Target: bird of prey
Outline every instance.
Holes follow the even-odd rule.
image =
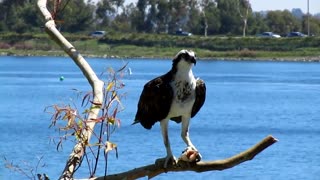
[[[165,74],[155,78],[145,84],[138,103],[135,119],[133,124],[140,123],[144,128],[149,129],[157,122],[159,121],[160,123],[163,139],[167,154],[165,158],[164,168],[166,168],[169,161],[175,164],[176,160],[172,153],[169,140],[168,129],[168,123],[170,119],[178,123],[181,123],[181,137],[188,147],[185,149],[191,149],[198,152],[189,137],[189,127],[190,119],[196,115],[204,103],[206,95],[206,87],[203,80],[195,78],[192,71],[192,67],[196,64],[196,55],[193,51],[187,50],[180,50],[174,58],[172,62],[172,68]],[[200,161],[202,156],[198,154],[196,161]]]

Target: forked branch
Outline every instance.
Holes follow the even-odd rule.
[[[170,166],[166,169],[163,168],[163,164],[158,161],[154,164],[152,164],[134,169],[129,171],[104,177],[99,177],[95,180],[104,180],[104,178],[109,180],[111,179],[113,180],[124,179],[128,180],[135,179],[147,176],[150,179],[162,173],[170,172],[193,171],[198,173],[208,171],[223,170],[231,168],[242,163],[246,161],[252,160],[255,156],[273,144],[278,141],[278,140],[271,136],[268,136],[252,147],[238,154],[226,159],[221,160],[209,161],[201,161],[197,163],[191,163],[183,161],[179,159],[177,166]]]

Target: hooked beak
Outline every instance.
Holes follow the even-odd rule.
[[[191,59],[191,63],[195,63],[193,64],[196,65],[196,58],[192,57]]]

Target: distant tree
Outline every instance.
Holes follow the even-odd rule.
[[[221,24],[220,15],[220,11],[217,7],[217,3],[215,1],[211,0],[203,0],[202,3],[204,16],[205,16],[203,20],[202,27],[205,34],[205,28],[207,28],[207,34],[210,35],[217,34],[220,32]]]
[[[6,31],[8,27],[7,26],[7,21],[9,8],[8,3],[5,2],[7,1],[4,1],[0,2],[0,13],[1,11],[0,16],[0,31]]]
[[[149,0],[149,7],[148,12],[146,16],[145,27],[145,31],[149,33],[153,33],[156,32],[157,24],[157,15],[156,0]]]
[[[209,4],[209,0],[200,0],[199,4],[202,17],[201,22],[202,27],[203,31],[205,37],[207,37],[208,27],[208,19],[206,14],[205,9],[208,5]]]
[[[243,28],[242,33],[243,31],[243,37],[247,36],[246,35],[247,25],[248,18],[249,16],[249,12],[250,14],[252,10],[251,11],[251,6],[249,0],[239,0],[238,8],[239,12],[239,14],[243,22]]]
[[[120,13],[119,12],[119,8],[122,7],[123,7],[124,3],[125,0],[113,0],[113,5],[116,6],[116,14]]]
[[[270,30],[268,26],[265,21],[265,18],[263,14],[258,12],[254,12],[251,16],[249,16],[248,26],[250,26],[250,29],[247,31],[251,34],[258,34],[262,32],[268,31]]]
[[[309,20],[310,26],[310,35],[320,35],[320,18],[314,17],[316,16],[311,16]],[[308,30],[308,19],[307,15],[306,15],[302,17],[302,31],[307,34]]]
[[[289,32],[293,30],[296,31],[294,30],[299,30],[303,29],[300,27],[302,27],[300,22],[299,19],[294,16],[290,11],[286,10],[282,11],[281,15],[283,19],[282,23],[283,21],[284,23],[279,27],[280,29],[279,33],[285,33]]]
[[[16,5],[12,5],[12,6],[8,4],[4,3],[3,3],[0,9],[1,9],[2,14],[0,19],[3,24],[3,25],[6,30],[15,32],[16,28],[23,24],[23,21],[19,18],[18,13],[19,12],[15,11],[16,7]]]
[[[22,20],[25,27],[25,32],[30,31],[39,31],[42,23],[41,18],[35,5],[34,6],[35,1],[31,1],[33,2],[26,3],[22,6],[20,6],[18,13],[18,15]],[[16,31],[19,31],[20,28],[16,28]]]
[[[0,3],[0,31],[3,30],[7,30],[19,33],[30,32],[39,30],[40,22],[40,18],[37,12],[36,6],[33,5],[36,3],[36,0],[24,0],[18,1],[14,0],[14,1],[5,0]]]
[[[169,32],[174,32],[179,29],[183,29],[186,28],[186,24],[187,24],[189,19],[188,14],[189,13],[188,0],[170,0],[169,2],[170,16],[171,18],[168,25],[169,25]]]
[[[104,0],[94,1],[98,4],[93,3],[94,0],[58,0],[63,3],[62,7],[66,4],[65,8],[61,8],[54,17],[58,25],[63,31],[74,32],[88,31],[94,29],[105,29],[124,32],[171,33],[179,29],[190,31],[195,34],[211,35],[216,34],[242,35],[259,33],[263,31],[273,31],[284,35],[290,31],[300,31],[307,32],[307,23],[301,9],[294,9],[291,11],[269,11],[266,13],[252,13],[251,5],[249,0],[137,0],[137,3],[132,3],[124,7],[124,0]],[[36,12],[34,5],[37,0],[0,0],[0,31],[8,31],[21,33],[38,31],[40,26],[41,21]],[[311,34],[318,34],[318,22],[315,15],[310,18],[310,24]],[[53,10],[53,5],[48,8]]]
[[[157,6],[158,11],[157,12],[157,16],[156,14],[157,20],[158,32],[163,32],[168,33],[168,25],[172,18],[170,13],[170,9],[169,4],[167,0],[159,0]]]
[[[300,31],[301,29],[301,25],[300,25],[298,20],[287,10],[281,11],[277,10],[279,11],[270,11],[268,12],[265,20],[268,27],[270,27],[270,29],[268,30],[278,33],[286,33],[292,31]]]
[[[20,6],[25,4],[26,3],[36,2],[33,0],[2,0],[2,4],[4,4],[8,6],[9,7],[16,6]]]
[[[197,0],[190,0],[188,3],[188,23],[186,24],[186,28],[189,32],[190,31],[195,34],[201,34],[202,30],[201,19],[200,5]]]
[[[138,0],[136,9],[137,9],[133,15],[132,23],[135,27],[135,29],[139,32],[145,32],[145,21],[147,17],[146,16],[146,9],[148,4],[148,0]]]
[[[217,6],[219,10],[220,14],[220,20],[221,24],[220,33],[223,34],[240,34],[242,28],[241,27],[241,18],[239,17],[238,4],[238,0],[217,0]]]
[[[115,8],[110,0],[102,0],[97,3],[96,12],[95,10],[96,14],[97,24],[99,28],[106,27],[104,26],[109,26],[111,22],[111,18],[115,16],[116,12],[116,8]]]
[[[267,14],[266,18],[265,19],[266,23],[269,28],[268,31],[280,32],[280,27],[279,29],[280,24],[282,24],[285,22],[282,22],[281,11],[269,11]]]
[[[56,19],[61,22],[60,27],[61,25],[61,30],[69,32],[79,32],[84,31],[88,29],[91,29],[94,21],[93,18],[94,7],[92,4],[88,4],[86,3],[82,0],[71,0],[73,1],[69,1],[67,6],[57,14],[57,18]]]
[[[17,12],[13,9],[18,5],[19,1],[2,0],[4,1],[0,2],[0,11],[1,9],[0,17],[0,21],[2,28],[2,30],[12,30],[11,27],[15,24],[17,17],[18,19]],[[24,1],[19,2],[21,3]]]
[[[111,28],[115,31],[124,32],[130,32],[132,31],[131,18],[133,12],[135,8],[133,3],[131,3],[122,8],[122,13],[121,13],[115,17],[111,24]]]

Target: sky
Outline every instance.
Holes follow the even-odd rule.
[[[294,8],[299,8],[305,13],[307,13],[307,6],[308,0],[250,0],[251,6],[254,12],[255,11],[274,10],[284,10],[286,9],[290,11]],[[320,13],[320,0],[309,0],[309,10],[311,14],[313,14]]]
[[[284,10],[286,9],[290,11],[294,8],[299,8],[305,13],[307,13],[307,4],[308,0],[249,0],[251,4],[253,11],[257,11],[276,10]],[[320,0],[309,0],[309,10],[311,14],[313,14],[320,13]],[[128,4],[132,2],[137,2],[137,0],[125,0],[125,4]],[[97,1],[99,0],[95,0],[93,1]]]

